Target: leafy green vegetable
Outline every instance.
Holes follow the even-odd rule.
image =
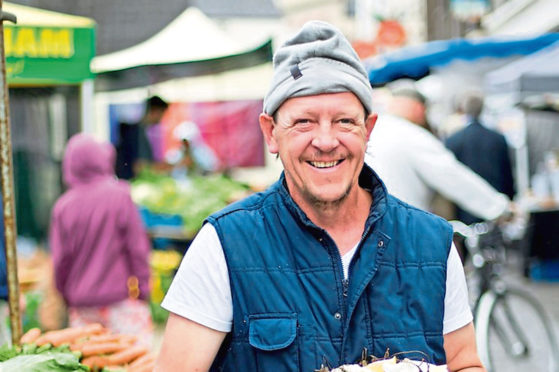
[[[44,344],[38,347],[35,352],[36,353],[38,354],[41,353],[48,351],[52,349],[52,345],[49,343],[45,344]]]
[[[5,344],[0,347],[0,362],[2,362],[18,355],[19,353],[18,349],[15,348],[8,345],[9,344]]]
[[[24,344],[22,347],[21,355],[22,354],[35,354],[37,349],[37,345],[33,343],[31,344]]]
[[[89,371],[88,367],[79,363],[79,359],[72,353],[60,352],[49,352],[51,351],[38,354],[25,354],[19,355],[0,363],[1,370],[7,371],[30,372],[42,372],[46,371],[59,372],[72,372]]]
[[[39,313],[39,308],[40,304],[43,299],[43,294],[37,291],[30,291],[25,293],[25,300],[26,304],[22,319],[22,329],[24,333],[33,328],[40,328]]]
[[[248,185],[234,180],[222,174],[212,174],[204,176],[196,175],[190,177],[188,184],[181,184],[169,176],[156,173],[145,169],[131,184],[132,188],[132,197],[136,204],[146,207],[150,211],[157,214],[178,215],[182,217],[184,230],[187,235],[193,236],[201,228],[203,220],[210,215],[250,192]]]

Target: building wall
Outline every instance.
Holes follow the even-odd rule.
[[[459,21],[452,16],[450,9],[449,0],[427,0],[427,40],[440,40],[460,37],[464,35],[466,27],[464,23]]]

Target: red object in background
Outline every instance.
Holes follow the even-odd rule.
[[[379,23],[377,34],[373,41],[356,40],[351,44],[361,59],[365,59],[372,56],[404,45],[406,38],[406,33],[404,28],[398,21],[392,20],[384,20]]]
[[[398,21],[394,20],[384,20],[380,22],[377,34],[376,40],[377,44],[384,46],[388,46],[393,47],[400,46],[404,44],[406,40],[406,33],[404,28]]]
[[[258,117],[262,109],[262,100],[240,100],[239,101],[174,103],[170,105],[163,120],[165,143],[165,151],[180,148],[180,141],[173,137],[173,130],[184,121],[192,121],[197,125],[201,135],[207,145],[212,148],[219,159],[221,164],[221,168],[260,166],[264,166],[264,141],[259,126]]]
[[[364,59],[368,57],[370,57],[376,54],[377,54],[377,47],[375,43],[376,42],[370,42],[359,40],[357,40],[352,43],[353,47],[357,53],[360,59]]]

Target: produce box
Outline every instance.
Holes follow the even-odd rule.
[[[530,278],[535,281],[548,282],[559,282],[559,260],[539,260],[531,264],[530,271]]]

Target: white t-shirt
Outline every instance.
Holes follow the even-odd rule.
[[[171,312],[213,329],[223,332],[229,332],[232,326],[233,310],[228,271],[222,247],[217,233],[212,225],[207,223],[202,228],[190,246],[162,303],[162,307]],[[462,263],[453,244],[448,258],[443,333],[448,333],[460,328],[471,322],[473,318],[468,301],[468,293]],[[347,275],[348,267],[352,257],[355,253],[355,248],[343,256],[344,275]]]

